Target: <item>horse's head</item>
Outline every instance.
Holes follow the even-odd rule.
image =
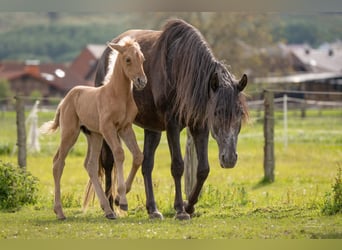
[[[248,115],[246,103],[242,92],[247,84],[247,76],[244,74],[240,81],[235,81],[224,67],[218,67],[218,70],[212,74],[210,81],[210,88],[209,92],[210,98],[210,103],[208,117],[209,124],[212,136],[217,142],[219,149],[219,158],[221,167],[226,168],[233,168],[236,164],[238,157],[236,150],[239,132],[240,132],[242,120],[246,119]]]
[[[123,68],[125,74],[133,83],[137,90],[141,90],[145,87],[147,82],[147,78],[143,69],[143,63],[145,60],[143,53],[141,52],[139,44],[135,41],[129,37],[125,37],[118,42],[120,43],[113,43],[111,42],[106,44],[113,50],[115,50],[120,54],[117,58],[120,62]]]

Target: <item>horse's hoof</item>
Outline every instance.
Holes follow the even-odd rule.
[[[184,203],[185,212],[189,214],[191,216],[194,214],[195,210],[194,206],[190,207],[187,201],[182,202]]]
[[[120,198],[120,197],[117,196],[114,201],[114,204],[117,206],[121,205],[119,204]]]
[[[149,214],[149,218],[155,220],[153,219],[158,219],[163,220],[164,218],[162,214],[158,211],[155,211]]]
[[[115,214],[116,213],[112,213],[105,215],[106,218],[112,220],[113,220],[117,218]]]
[[[178,212],[175,217],[175,219],[180,220],[190,220],[190,218],[191,218],[189,214],[185,212]]]
[[[128,204],[120,204],[119,206],[121,210],[126,211],[128,211]]]
[[[56,218],[61,221],[67,220],[66,219],[66,217],[65,216],[61,216]]]

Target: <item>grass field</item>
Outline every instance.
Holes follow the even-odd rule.
[[[87,181],[87,175],[83,167],[84,154],[86,146],[85,139],[82,135],[67,160],[62,180],[62,191],[64,208],[67,220],[58,222],[52,209],[53,199],[53,183],[51,167],[52,158],[57,146],[59,133],[49,137],[43,137],[40,141],[42,149],[41,153],[29,154],[27,161],[27,169],[35,176],[39,178],[40,187],[39,194],[39,202],[33,206],[27,206],[14,213],[0,212],[0,239],[148,239],[152,238],[169,239],[265,239],[342,238],[342,214],[328,216],[321,213],[327,192],[330,192],[339,167],[342,167],[342,110],[309,110],[305,119],[301,119],[298,110],[289,113],[288,148],[283,147],[282,114],[276,112],[275,143],[276,166],[275,171],[275,182],[271,184],[262,184],[263,172],[263,138],[262,115],[252,111],[253,123],[245,126],[241,132],[238,145],[239,157],[237,166],[233,169],[221,169],[217,158],[218,150],[214,140],[210,138],[209,159],[211,166],[211,172],[205,184],[199,201],[196,207],[196,215],[189,221],[178,221],[174,219],[173,201],[174,197],[173,181],[170,172],[170,160],[165,133],[156,154],[155,168],[153,174],[156,200],[159,209],[166,218],[162,221],[153,221],[148,219],[145,209],[145,196],[142,175],[138,172],[132,191],[128,194],[129,214],[114,221],[107,221],[96,200],[85,214],[81,207],[84,188]],[[13,149],[15,142],[15,115],[11,112],[0,113],[0,149]],[[16,155],[2,153],[0,157],[1,161],[16,163]],[[51,112],[39,114],[39,124],[53,117]],[[143,131],[139,128],[135,128],[140,147],[143,141]],[[132,158],[127,154],[125,166],[128,170]],[[182,146],[184,150],[185,132],[182,133]]]

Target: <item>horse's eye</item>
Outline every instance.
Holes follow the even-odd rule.
[[[128,57],[125,59],[126,63],[127,64],[131,64],[131,58]]]

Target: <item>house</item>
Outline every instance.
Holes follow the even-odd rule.
[[[306,44],[298,45],[288,45],[287,48],[289,54],[292,59],[293,64],[293,68],[297,71],[302,72],[311,72],[315,73],[324,72],[342,72],[342,41],[338,41],[330,44],[328,43],[323,44],[319,48],[315,49]]]
[[[71,64],[69,68],[73,73],[77,75],[84,80],[94,82],[95,79],[96,69],[98,61],[106,47],[105,45],[95,44],[89,44],[85,48],[84,47],[80,53]]]
[[[291,59],[292,68],[294,72],[291,74],[283,76],[263,77],[254,78],[254,83],[259,84],[266,84],[268,88],[272,89],[298,91],[304,93],[305,91],[324,92],[330,94],[322,94],[318,95],[308,94],[293,94],[297,97],[316,100],[335,101],[341,101],[341,95],[332,94],[335,92],[342,92],[342,41],[338,41],[334,43],[326,43],[315,49],[306,44],[296,45],[284,45],[283,50]]]
[[[39,91],[42,97],[63,97],[72,88],[77,85],[86,85],[90,86],[94,83],[85,80],[71,70],[66,66],[62,64],[47,63],[41,64],[36,60],[28,60],[24,62],[10,62],[4,61],[0,63],[0,79],[4,79],[8,81],[13,92],[24,96],[31,96],[35,91]]]

